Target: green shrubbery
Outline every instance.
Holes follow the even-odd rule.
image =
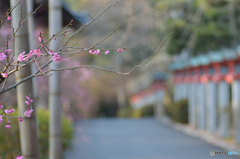
[[[152,105],[147,105],[149,106],[142,107],[141,110],[141,117],[149,117],[154,115],[154,106]]]
[[[19,154],[21,150],[20,145],[19,128],[18,119],[11,119],[11,124],[12,128],[8,129],[7,130],[4,126],[7,122],[0,124],[0,158],[8,159],[13,158],[15,158],[17,154]],[[38,109],[37,114],[38,114],[39,132],[39,140],[40,144],[41,158],[43,159],[47,159],[48,157],[49,143],[48,137],[49,139],[49,111],[44,109]],[[62,141],[63,149],[65,149],[70,146],[71,140],[73,138],[73,134],[74,130],[72,125],[70,121],[64,117],[62,117],[62,125],[63,129],[62,136]],[[19,113],[16,111],[11,115],[16,115]]]
[[[150,105],[143,107],[139,109],[134,109],[130,107],[124,109],[120,109],[118,112],[118,117],[129,117],[138,118],[145,117],[149,117],[154,115],[154,110],[153,105]]]
[[[166,114],[172,119],[178,122],[183,123],[188,123],[188,100],[181,100],[181,101],[165,106]]]
[[[121,118],[127,117],[125,118],[130,117],[132,117],[132,113],[133,111],[132,107],[129,106],[129,107],[123,109],[119,109],[117,113],[117,116]]]

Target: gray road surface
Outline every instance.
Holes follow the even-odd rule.
[[[210,156],[210,150],[221,151],[223,150],[205,142],[197,138],[194,138],[177,131],[170,127],[160,123],[152,118],[147,118],[145,119],[99,119],[84,121],[82,121],[75,123],[76,127],[76,132],[74,141],[71,149],[66,151],[64,155],[66,159],[240,159],[238,156],[234,156],[220,155]]]

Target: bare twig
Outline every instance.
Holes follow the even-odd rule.
[[[1,94],[10,90],[17,87],[19,85],[28,80],[38,76],[43,75],[43,74],[38,75],[38,73],[41,71],[39,70],[37,71],[33,74],[27,77],[16,83],[12,85],[6,89],[0,91],[0,95]],[[53,60],[50,60],[50,61],[43,65],[41,68],[42,69],[49,65],[52,61],[53,63]]]
[[[94,18],[92,20],[81,27],[74,33],[69,37],[61,48],[62,48],[66,45],[78,34],[84,29],[85,29],[85,27],[89,25],[97,19],[105,12],[110,8],[120,2],[122,0],[118,0],[118,1],[110,5],[100,13]]]
[[[103,39],[99,42],[95,44],[95,45],[91,47],[91,49],[95,47],[104,41],[114,33],[121,25],[120,25],[116,28]]]
[[[114,73],[121,75],[128,75],[134,70],[137,68],[142,67],[152,60],[159,52],[169,37],[172,33],[170,33],[166,38],[159,48],[154,55],[151,56],[148,60],[143,63],[144,64],[134,66],[129,72],[124,73],[113,70],[106,68],[99,67],[95,66],[87,65],[82,65],[70,68],[65,68],[55,69],[51,69],[47,71],[44,72],[47,73],[53,71],[58,71],[69,70],[73,70],[79,68],[93,68],[106,71]]]
[[[9,9],[8,9],[6,13],[8,14],[5,14],[5,15],[2,19],[0,23],[0,30],[2,25],[3,25],[4,21],[7,17],[8,16],[9,16],[12,11],[21,3],[21,0],[19,0],[19,1],[16,5]]]

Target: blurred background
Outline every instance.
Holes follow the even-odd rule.
[[[89,56],[88,52],[83,52],[63,62],[63,66],[76,66],[80,64],[85,64],[109,68],[117,71],[126,72],[136,65],[142,63],[154,54],[167,36],[166,35],[172,31],[161,31],[162,21],[159,17],[161,14],[154,3],[142,1],[124,1],[109,10],[81,33],[77,37],[74,42],[80,41],[86,38],[80,45],[87,48],[90,47],[101,40],[119,25],[122,26],[112,36],[98,46],[99,49],[123,48],[124,47],[134,49],[126,50],[121,54],[114,51],[107,55],[102,54],[99,56]],[[71,71],[64,71],[62,74],[62,96],[64,112],[71,118],[111,117],[116,117],[121,107],[125,108],[130,107],[129,98],[135,93],[147,87],[152,82],[153,74],[163,70],[167,70],[171,57],[166,54],[164,47],[161,53],[142,69],[138,69],[128,76],[120,76],[110,73],[98,70],[82,69]],[[94,17],[110,4],[114,2],[113,0],[95,1],[63,1],[63,21],[65,25],[73,18],[75,23],[71,26],[72,31],[69,35],[76,29],[90,20],[89,14]],[[39,4],[43,4],[35,16],[36,36],[37,38],[40,31],[43,31],[46,39],[48,34],[47,5],[45,1],[39,0],[34,3],[36,8]],[[39,107],[47,107],[47,103],[48,77],[41,76],[37,79],[40,84],[39,91]],[[16,105],[16,101],[12,101],[8,100],[10,97],[7,93],[1,97],[7,105]],[[9,28],[6,23],[5,28],[1,30],[2,38],[8,34],[6,29]],[[10,5],[1,1],[1,6],[5,6],[5,11]],[[70,36],[66,36],[66,39]],[[15,94],[10,92],[9,94]]]
[[[81,65],[90,65],[104,67],[121,72],[127,72],[136,65],[141,64],[153,55],[163,42],[169,33],[173,33],[168,40],[158,55],[143,67],[135,70],[128,76],[122,76],[103,71],[83,68],[70,71],[66,71],[62,72],[61,99],[63,108],[65,125],[63,123],[63,129],[67,131],[64,137],[65,146],[67,148],[73,136],[74,129],[71,123],[80,119],[105,118],[137,118],[155,116],[166,116],[178,122],[187,124],[189,120],[189,109],[187,96],[178,100],[174,100],[174,87],[176,84],[175,80],[178,75],[177,71],[191,66],[182,66],[195,57],[202,56],[207,56],[209,52],[216,51],[227,48],[235,49],[239,43],[240,9],[240,1],[234,0],[148,0],[122,0],[119,4],[111,8],[79,34],[72,42],[77,42],[83,40],[78,46],[89,48],[101,40],[119,25],[121,25],[119,29],[105,41],[96,47],[100,49],[123,48],[133,48],[125,50],[121,53],[113,50],[107,55],[92,56],[87,52],[83,52],[62,62],[62,67],[71,67]],[[63,24],[66,25],[73,19],[73,24],[70,28],[72,31],[66,35],[65,40],[75,31],[81,26],[97,15],[110,4],[114,3],[116,0],[62,0],[63,20]],[[42,76],[37,78],[38,86],[38,95],[39,99],[36,101],[40,111],[44,112],[39,115],[40,137],[43,145],[48,145],[48,134],[44,131],[48,129],[46,117],[42,117],[43,114],[48,115],[48,76]],[[35,34],[37,39],[39,34],[40,30],[44,32],[44,40],[48,39],[48,4],[46,0],[36,0],[34,3],[35,8],[40,4],[44,4],[34,16],[35,24]],[[20,141],[14,135],[18,133],[17,124],[11,133],[0,126],[0,143],[10,140],[14,143]],[[7,107],[17,107],[14,89],[0,96],[0,101]],[[11,32],[10,22],[6,22],[0,31],[1,43],[0,52],[5,50],[4,45],[6,36]],[[4,1],[0,1],[0,9],[3,14],[9,7],[9,2]],[[10,142],[8,147],[0,147],[0,153],[5,155],[9,154]],[[14,77],[10,77],[8,83],[9,85],[14,82]],[[46,156],[48,150],[43,148],[42,156]],[[179,61],[183,61],[181,65],[169,65],[178,63]],[[3,134],[7,134],[10,138],[5,138]],[[38,40],[35,45],[39,45]]]

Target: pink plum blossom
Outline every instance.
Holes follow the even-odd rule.
[[[54,55],[52,59],[56,62],[59,62],[63,60],[63,57],[62,59],[58,53],[54,53]]]
[[[94,51],[93,54],[94,55],[100,55],[100,50],[98,49]]]
[[[27,60],[28,59],[34,54],[34,50],[31,50],[27,56]]]
[[[27,98],[25,99],[30,100],[30,97],[28,96],[25,97]]]
[[[28,58],[32,58],[30,57],[34,54],[34,50],[31,50],[27,56],[28,57],[23,58],[24,61],[28,61],[30,59]]]
[[[24,114],[26,117],[30,117],[30,116],[33,111],[34,110],[29,110],[28,108],[28,110],[24,112]]]
[[[54,53],[51,49],[49,52],[50,55],[53,55]]]
[[[0,123],[2,123],[3,119],[1,115],[0,116]]]
[[[6,73],[1,73],[2,77],[6,78],[7,76],[8,78],[8,74]]]
[[[10,114],[14,112],[16,110],[13,109],[9,109],[11,110],[5,110],[3,111],[7,114]]]
[[[8,53],[12,51],[12,49],[9,49],[5,50],[6,53]]]
[[[106,55],[111,51],[107,50],[105,51],[105,55]]]
[[[116,50],[119,52],[122,52],[124,50],[120,48]]]
[[[20,123],[21,121],[22,123],[22,118],[21,117],[18,119]]]
[[[3,107],[2,103],[0,103],[0,109],[4,108]]]
[[[91,48],[89,51],[90,54],[93,54],[93,50]]]
[[[36,57],[40,57],[40,56],[42,52],[41,53],[40,49],[36,49],[35,51],[34,49],[34,53],[38,56]]]
[[[8,14],[7,19],[7,20],[11,20],[11,18]]]
[[[28,61],[29,57],[28,59],[28,56],[22,59],[25,61]]]
[[[2,61],[6,59],[7,55],[4,53],[0,53],[0,61]]]
[[[39,41],[42,42],[42,38],[43,37],[39,36]]]
[[[23,159],[23,156],[17,155],[16,159]]]
[[[33,102],[33,98],[32,100],[29,96],[26,96],[26,99],[29,100],[24,102],[28,105],[32,102]]]
[[[11,128],[11,125],[5,125],[5,128]]]
[[[26,104],[29,105],[29,101],[25,101]]]
[[[19,55],[18,60],[19,61],[23,61],[24,60],[24,56],[25,52],[23,52]]]

